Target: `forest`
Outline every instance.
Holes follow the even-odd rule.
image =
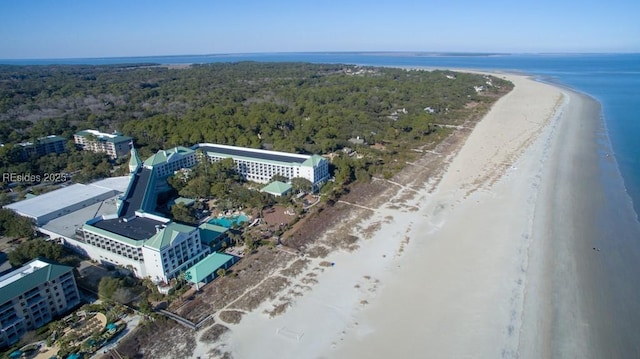
[[[53,134],[72,139],[74,132],[88,128],[111,132],[116,130],[133,137],[142,159],[162,148],[206,142],[293,152],[326,154],[347,147],[355,149],[366,156],[358,160],[360,164],[341,164],[343,168],[351,166],[351,178],[359,168],[363,177],[395,169],[388,166],[393,155],[410,155],[408,150],[439,141],[447,130],[441,124],[454,124],[484,114],[496,99],[511,89],[512,84],[495,77],[446,71],[428,71],[332,64],[240,62],[184,66],[161,66],[152,64],[95,66],[0,66],[0,144],[0,170],[4,172],[37,173],[63,171],[78,173],[76,181],[108,176],[114,165],[104,157],[75,152],[24,161],[17,156],[14,144]]]

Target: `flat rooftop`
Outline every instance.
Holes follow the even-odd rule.
[[[34,272],[39,269],[46,267],[51,264],[36,259],[9,273],[1,277],[0,278],[0,289],[20,279],[25,276]]]
[[[75,184],[65,187],[14,203],[5,206],[5,208],[9,208],[22,215],[34,218],[39,218],[65,209],[76,204],[95,199],[95,202],[101,202],[102,199],[122,193],[126,190],[129,180],[129,176],[120,176],[106,179],[88,184]]]
[[[141,217],[137,217],[126,222],[119,218],[101,220],[90,225],[118,235],[136,240],[146,240],[156,234],[156,225],[161,226],[165,223],[149,218]]]
[[[202,143],[194,146],[194,149],[201,149],[206,152],[215,153],[230,157],[241,157],[285,163],[297,163],[301,164],[307,160],[310,156],[306,155],[294,154],[274,151],[270,151],[240,147],[221,145],[206,143]]]
[[[90,219],[102,216],[107,216],[117,214],[117,201],[119,194],[104,201],[92,204],[79,210],[51,220],[39,227],[44,230],[49,231],[62,236],[70,238],[74,238],[76,229],[80,228]]]

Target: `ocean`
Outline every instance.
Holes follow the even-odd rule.
[[[637,103],[640,98],[640,54],[463,54],[395,53],[385,52],[373,53],[327,52],[325,53],[272,53],[197,55],[68,59],[0,60],[0,64],[21,65],[77,64],[98,65],[144,63],[177,64],[232,62],[244,61],[334,63],[380,66],[421,67],[434,67],[456,69],[504,70],[526,73],[535,76],[540,80],[564,85],[595,98],[601,103],[608,136],[627,192],[632,201],[636,214],[640,213],[640,147],[636,144],[640,136],[640,108]]]

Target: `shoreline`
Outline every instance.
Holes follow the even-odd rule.
[[[313,261],[304,276],[293,279],[297,286],[305,283],[306,273],[318,279],[283,313],[271,318],[263,313],[276,304],[269,302],[250,312],[226,334],[217,348],[232,353],[235,358],[383,357],[391,355],[453,357],[529,357],[571,356],[607,351],[587,328],[564,341],[547,333],[565,334],[557,321],[589,318],[605,301],[582,306],[582,312],[568,310],[589,282],[565,285],[575,279],[576,271],[557,272],[551,269],[565,260],[553,245],[557,245],[546,232],[546,227],[565,228],[563,221],[578,217],[570,212],[545,216],[557,194],[552,178],[564,165],[558,160],[559,144],[566,139],[556,132],[572,135],[564,126],[573,111],[592,99],[570,90],[509,73],[493,72],[491,74],[516,79],[517,96],[510,93],[500,99],[477,125],[448,164],[443,177],[433,190],[427,182],[419,189],[405,187],[353,230],[377,227],[371,239],[359,239],[360,248],[353,252],[337,251],[322,259],[336,264],[322,269]],[[199,342],[193,355],[205,357],[212,346]],[[576,254],[574,260],[588,272],[590,263]],[[570,257],[576,244],[570,241],[570,248],[559,252]],[[559,190],[570,196],[571,183]],[[582,342],[594,343],[588,349],[577,347]],[[559,301],[549,301],[565,288]]]

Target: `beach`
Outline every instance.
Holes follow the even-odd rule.
[[[615,335],[625,324],[601,324],[612,318],[638,317],[637,304],[629,294],[638,293],[636,287],[620,291],[627,281],[635,281],[635,268],[623,265],[638,259],[638,252],[625,250],[624,242],[636,235],[637,220],[628,216],[615,197],[604,192],[601,175],[610,171],[609,190],[617,193],[615,160],[607,156],[606,132],[602,127],[598,102],[569,90],[531,80],[523,75],[499,74],[516,84],[514,90],[500,99],[475,127],[458,152],[449,155],[442,177],[430,184],[401,186],[391,202],[371,209],[372,214],[352,230],[376,227],[370,238],[359,240],[357,251],[337,251],[322,259],[311,259],[307,270],[294,279],[292,284],[307,288],[284,312],[272,317],[264,313],[274,306],[273,300],[245,315],[239,324],[232,325],[217,349],[231,353],[234,358],[382,358],[391,356],[452,358],[627,357],[635,351],[633,334]],[[614,230],[605,216],[615,217],[627,230],[614,244],[602,240]],[[198,343],[193,355],[206,357],[212,346]],[[620,271],[621,279],[608,280],[611,270]],[[603,311],[614,300],[623,301],[623,305]],[[315,284],[306,286],[309,273],[313,274]]]

